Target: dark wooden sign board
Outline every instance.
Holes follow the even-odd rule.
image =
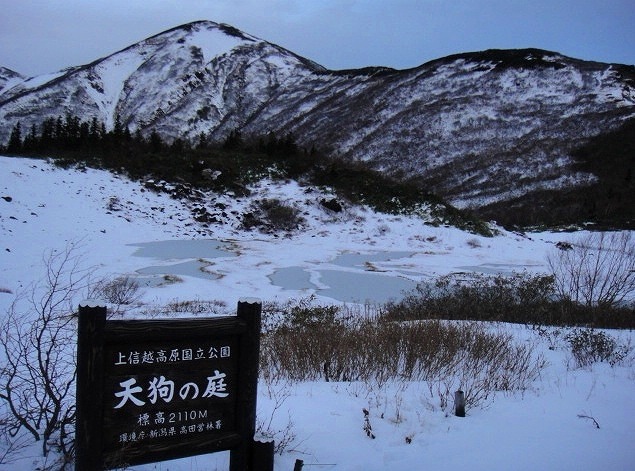
[[[261,305],[256,299],[238,302],[237,316],[167,320],[106,320],[106,308],[102,306],[79,306],[77,369],[76,470],[81,471],[102,470],[230,450],[230,471],[252,470],[256,411]]]

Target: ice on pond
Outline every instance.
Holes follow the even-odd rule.
[[[268,278],[271,284],[284,290],[308,291],[343,302],[369,302],[380,303],[401,297],[404,291],[412,290],[417,283],[399,275],[399,260],[413,256],[413,252],[394,252],[387,251],[364,254],[356,253],[343,253],[332,259],[321,262],[313,262],[306,267],[293,266],[276,269]],[[235,248],[232,243],[216,240],[170,240],[166,241],[137,243],[132,246],[139,247],[133,255],[165,261],[184,260],[179,263],[149,266],[136,271],[142,277],[172,275],[178,277],[183,276],[201,278],[214,282],[219,276],[204,269],[210,264],[205,261],[214,258],[240,257],[230,249]],[[393,274],[380,274],[375,271],[389,271]]]
[[[277,270],[271,275],[269,277],[273,285],[281,287],[285,289],[294,290],[300,290],[315,289],[318,287],[311,282],[311,273],[300,267],[286,267]]]
[[[314,290],[317,294],[344,302],[362,302],[381,303],[402,297],[404,292],[412,290],[416,287],[417,282],[396,275],[394,270],[392,275],[375,273],[379,269],[374,265],[383,262],[391,262],[412,256],[414,252],[393,252],[388,251],[369,254],[349,253],[341,254],[330,262],[322,265],[343,267],[355,270],[321,269],[319,264],[310,269],[298,267],[287,267],[276,270],[269,278],[273,284],[284,289],[303,290]]]
[[[405,292],[413,290],[418,283],[396,276],[391,276],[374,273],[358,273],[334,270],[319,271],[321,283],[328,286],[328,288],[320,289],[318,294],[345,302],[362,303],[366,302],[373,303],[383,303],[401,298]]]
[[[235,254],[229,250],[232,248],[230,243],[217,240],[207,239],[203,240],[172,240],[129,244],[132,246],[139,247],[133,256],[152,258],[163,260],[176,260],[191,259],[212,258],[234,256]]]
[[[220,275],[209,272],[205,270],[205,264],[197,260],[189,261],[170,265],[156,266],[151,266],[137,270],[137,273],[144,275],[169,275],[197,277],[212,280],[220,278]]]

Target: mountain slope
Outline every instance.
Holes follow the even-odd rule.
[[[116,115],[120,115],[131,130],[152,126],[167,136],[177,136],[209,130],[209,125],[187,127],[187,112],[191,113],[189,124],[195,119],[205,122],[211,118],[216,125],[232,112],[242,113],[249,109],[245,92],[251,92],[263,85],[236,75],[240,74],[257,76],[263,70],[271,88],[299,68],[308,70],[319,67],[278,47],[244,34],[230,27],[209,22],[197,22],[164,32],[133,45],[108,57],[54,76],[44,83],[30,79],[6,91],[0,98],[0,107],[3,117],[12,121],[20,119],[28,124],[41,122],[42,117],[63,115],[69,113],[87,120],[95,117],[106,122],[107,127],[113,127]],[[165,116],[177,116],[176,123],[183,126],[169,128],[165,123]],[[246,83],[239,98],[235,89],[238,82]],[[233,102],[240,102],[236,109],[232,108]],[[2,128],[2,138],[7,129]]]
[[[0,66],[0,97],[4,91],[11,88],[21,82],[27,78],[20,74],[10,69]]]
[[[0,142],[6,142],[13,126],[20,121],[24,130],[48,117],[69,113],[85,120],[96,118],[112,127],[117,116],[132,130],[148,135],[154,130],[167,138],[185,138],[195,142],[201,134],[220,140],[237,128],[245,135],[294,134],[301,145],[325,147],[346,158],[366,161],[372,167],[399,177],[413,178],[458,206],[478,208],[546,191],[588,187],[598,180],[597,174],[576,167],[572,153],[595,137],[618,129],[635,114],[635,67],[587,62],[536,49],[487,51],[449,56],[402,72],[384,67],[332,72],[287,50],[224,25],[203,20],[166,31],[95,62],[43,78],[28,79],[0,90]]]

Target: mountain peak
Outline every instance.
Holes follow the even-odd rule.
[[[146,41],[176,32],[181,32],[187,34],[194,34],[204,32],[219,31],[228,36],[230,36],[247,41],[258,41],[259,39],[242,31],[231,25],[224,23],[219,23],[209,20],[197,20],[174,27],[152,36],[146,39]]]
[[[10,88],[14,85],[25,80],[26,77],[15,71],[11,69],[4,67],[0,66],[0,96],[3,92],[3,91]]]
[[[238,129],[244,136],[295,135],[299,146],[325,146],[345,159],[360,160],[385,173],[412,178],[457,206],[477,208],[495,204],[557,189],[589,187],[597,177],[579,170],[573,152],[597,135],[617,130],[635,113],[635,68],[589,62],[538,49],[490,50],[453,55],[406,70],[375,68],[333,72],[282,47],[250,35],[230,25],[202,19],[167,30],[85,66],[27,80],[5,78],[4,88],[0,87],[0,145],[7,142],[13,126],[19,121],[24,129],[42,125],[43,120],[68,114],[86,121],[96,118],[112,130],[117,117],[130,130],[147,136],[156,131],[164,140],[221,141]]]
[[[11,69],[1,66],[0,67],[0,77],[13,78],[25,78],[25,77],[21,75],[21,74]]]

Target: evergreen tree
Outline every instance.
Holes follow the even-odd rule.
[[[196,147],[198,149],[206,149],[208,146],[208,140],[207,135],[203,132],[202,131],[199,135],[198,143]]]
[[[90,130],[90,124],[87,122],[82,122],[80,123],[79,132],[79,140],[81,144],[81,145],[85,145],[89,142]]]
[[[243,142],[241,133],[237,130],[232,130],[225,140],[223,147],[226,149],[237,149],[241,147]]]
[[[145,140],[140,129],[138,128],[137,128],[134,134],[133,138],[134,142],[137,146],[141,147],[145,144]]]
[[[12,130],[8,144],[7,151],[9,153],[19,153],[22,149],[21,122],[20,124],[19,120]]]
[[[154,153],[158,153],[162,151],[164,147],[164,145],[163,141],[160,136],[156,131],[157,130],[153,130],[150,136],[149,141],[150,152]]]
[[[61,116],[58,116],[57,120],[55,122],[54,135],[54,139],[56,140],[58,147],[60,142],[65,136],[64,123]]]
[[[90,124],[89,129],[89,138],[91,142],[95,142],[99,141],[101,134],[100,124],[97,119],[96,117],[93,117]]]
[[[77,138],[79,134],[79,119],[68,114],[66,114],[62,130],[62,135],[58,139],[60,148],[64,150],[69,150],[74,148]]]
[[[32,152],[36,150],[38,145],[39,140],[37,133],[37,127],[35,123],[32,123],[30,131],[24,139],[22,147],[24,152]]]
[[[113,132],[114,136],[117,138],[121,137],[123,134],[123,126],[121,122],[121,118],[119,114],[117,114],[115,118],[115,120]]]
[[[42,127],[42,132],[40,138],[40,146],[41,150],[48,150],[53,144],[55,136],[55,120],[52,118],[48,118],[43,121]]]

